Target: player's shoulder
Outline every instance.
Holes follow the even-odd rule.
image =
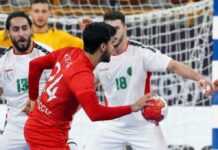
[[[12,51],[12,47],[8,47],[10,48],[0,48],[0,60],[4,59],[9,52]]]
[[[84,51],[80,48],[75,47],[71,46],[69,46],[67,47],[62,48],[55,50],[58,51],[65,51],[62,53],[69,53],[70,52],[72,54],[79,54]]]
[[[58,34],[63,34],[67,33],[63,30],[55,28],[51,28],[50,27],[49,32],[52,32]]]
[[[82,39],[78,37],[63,30],[58,29],[56,28],[52,28],[51,30],[50,28],[51,32],[52,30],[55,35],[59,35],[59,37],[70,37],[76,39],[74,40],[82,41]]]
[[[155,48],[144,44],[138,41],[133,40],[129,40],[129,49],[131,49],[133,51],[137,50],[140,51],[145,51],[143,52],[148,51],[153,52],[157,52],[157,48],[156,50]]]
[[[83,52],[83,50],[79,48],[73,47],[63,47],[65,48],[61,48],[57,50],[52,52],[53,53],[58,53],[58,59],[62,60],[63,58],[63,61],[67,62],[72,61],[76,61],[79,55],[81,55],[81,52]]]
[[[48,29],[50,30],[48,31],[53,32],[53,34],[61,36],[71,36],[71,34],[63,30],[55,28]]]
[[[83,48],[83,46],[84,44],[82,39],[78,37],[63,30],[58,29],[54,28],[53,29],[49,29],[53,31],[53,37],[55,37],[61,41],[63,46],[64,45],[65,45],[64,47],[71,45],[76,47]]]
[[[62,69],[64,76],[69,77],[69,76],[72,77],[79,74],[84,73],[92,74],[92,67],[93,67],[91,63],[86,59],[88,59],[85,55],[84,51],[78,48],[73,47],[69,47],[61,50],[62,52],[61,60],[62,64]]]
[[[68,33],[63,30],[62,30],[55,28],[49,28],[47,32],[46,33],[47,36],[55,38],[53,37],[57,38],[60,38],[68,34]]]
[[[34,48],[41,53],[46,55],[47,54],[51,52],[52,50],[52,49],[43,44],[42,44],[38,42],[34,42]]]

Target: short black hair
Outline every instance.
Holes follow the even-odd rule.
[[[49,1],[47,0],[31,0],[31,6],[34,4],[42,3],[43,4],[48,4],[49,6]]]
[[[110,11],[106,13],[105,12],[103,19],[104,17],[104,21],[119,20],[124,24],[125,24],[125,15],[122,13],[118,11]]]
[[[19,17],[25,18],[30,26],[31,27],[32,26],[32,22],[28,15],[24,12],[20,11],[16,11],[18,12],[13,12],[10,14],[8,16],[6,20],[6,29],[9,30],[11,24],[11,20],[14,18]]]
[[[111,37],[115,35],[116,31],[116,29],[110,25],[103,22],[93,22],[87,26],[83,32],[83,36],[84,46],[85,51],[91,54],[94,54],[99,46],[103,43],[107,43],[111,38]]]

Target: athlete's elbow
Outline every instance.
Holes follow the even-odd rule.
[[[95,115],[89,115],[90,120],[93,121],[100,121],[101,119],[102,118],[98,115],[94,114]]]
[[[90,119],[92,121],[97,121],[106,120],[107,116],[106,112],[105,114],[104,111],[100,108],[102,107],[87,107],[89,108],[84,108],[85,111],[87,115]]]
[[[92,114],[88,114],[88,118],[89,117],[91,121],[99,121],[106,120],[105,116],[101,114],[99,114],[95,112],[95,113]]]
[[[92,122],[99,121],[97,118],[90,117],[90,119]]]

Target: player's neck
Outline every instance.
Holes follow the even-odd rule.
[[[96,56],[85,52],[86,55],[91,63],[94,67],[95,69],[95,67],[98,63],[98,59],[97,61]]]
[[[47,26],[49,25],[42,26],[44,27],[39,27],[33,24],[32,29],[34,34],[35,33],[43,33],[47,32],[49,27]]]
[[[93,54],[85,53],[88,58],[94,67],[99,63],[101,62],[101,58],[102,54],[101,54],[100,50],[98,50]]]

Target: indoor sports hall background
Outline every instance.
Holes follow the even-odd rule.
[[[213,80],[218,79],[218,1],[216,0],[214,2],[214,10],[213,27],[213,63],[212,61],[213,67],[213,72],[212,76]],[[212,143],[214,149],[218,149],[218,126],[216,126],[213,128],[213,132]],[[213,104],[215,109],[218,109],[218,93],[215,93],[213,97]],[[215,114],[216,118],[213,118],[217,120],[218,120],[217,117],[218,113],[217,113],[218,111],[217,110]]]
[[[109,9],[117,9],[126,14],[128,30],[128,34],[130,38],[155,47],[173,58],[186,64],[199,71],[209,79],[218,78],[218,61],[218,53],[216,49],[218,49],[218,17],[218,0],[129,0],[50,0],[52,13],[49,22],[52,27],[60,28],[70,33],[80,36],[81,34],[78,23],[84,16],[91,16],[95,21],[102,20],[102,14]],[[167,100],[170,107],[167,118],[161,124],[165,136],[170,150],[205,150],[214,149],[218,149],[218,109],[214,104],[218,104],[218,95],[214,95],[212,102],[210,97],[205,97],[200,90],[195,82],[178,77],[171,73],[155,73],[152,78],[152,85],[153,93],[162,96]],[[30,4],[30,0],[0,0],[0,28],[4,29],[4,23],[7,14],[15,10],[23,10],[28,12]],[[7,109],[4,99],[0,105],[0,130],[3,131],[5,124],[5,113]],[[214,25],[212,29],[213,20],[214,21]],[[214,46],[212,52],[212,44]],[[214,20],[213,15],[215,15]],[[212,38],[214,38],[214,43]]]

